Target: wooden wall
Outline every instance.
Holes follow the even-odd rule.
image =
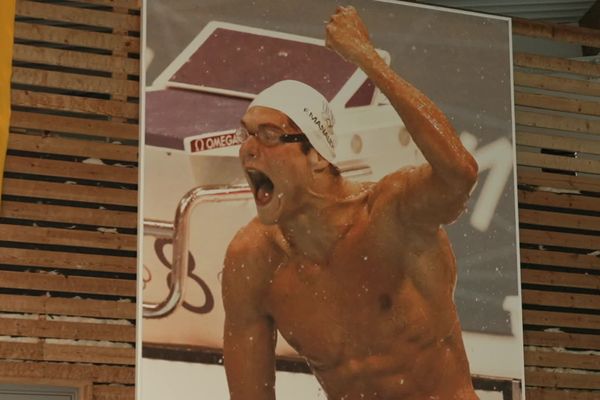
[[[591,400],[600,398],[600,64],[589,61],[570,60],[553,57],[514,52],[518,180],[523,306],[527,400]],[[513,21],[513,34],[600,48],[600,30],[581,29],[523,21]]]
[[[139,0],[18,0],[12,97],[13,111],[0,223],[0,377],[67,380],[92,382],[94,400],[117,400],[134,398],[136,258],[138,98],[140,7]],[[600,362],[596,351],[600,351],[600,257],[600,213],[600,64],[517,52],[514,56],[518,160],[518,172],[527,391],[528,400],[555,399],[592,400],[600,389]],[[590,47],[600,47],[600,31],[564,28],[515,20],[514,34],[572,42]]]
[[[92,383],[93,400],[134,399],[135,374],[136,260],[139,54],[140,0],[51,0],[37,1],[17,0],[12,88],[12,114],[0,219],[0,378],[27,378],[36,383],[43,379]]]

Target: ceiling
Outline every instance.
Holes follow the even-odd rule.
[[[535,20],[540,20],[558,23],[577,23],[591,7],[597,1],[593,0],[426,0],[417,2],[486,13],[513,17],[517,17]]]

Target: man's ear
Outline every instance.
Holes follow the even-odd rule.
[[[310,167],[313,172],[318,173],[322,172],[329,166],[329,162],[325,159],[312,147],[307,155]]]

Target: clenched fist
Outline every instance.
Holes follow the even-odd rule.
[[[375,50],[370,40],[366,26],[359,16],[355,8],[351,6],[345,7],[339,6],[326,27],[326,46],[335,51],[345,59],[359,65],[366,59],[374,54]]]

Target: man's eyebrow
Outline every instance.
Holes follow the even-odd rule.
[[[259,130],[261,128],[274,128],[283,131],[283,128],[278,124],[269,122],[265,122],[258,125]]]
[[[294,129],[300,131],[302,130],[300,128],[288,115],[287,119],[288,125]]]

